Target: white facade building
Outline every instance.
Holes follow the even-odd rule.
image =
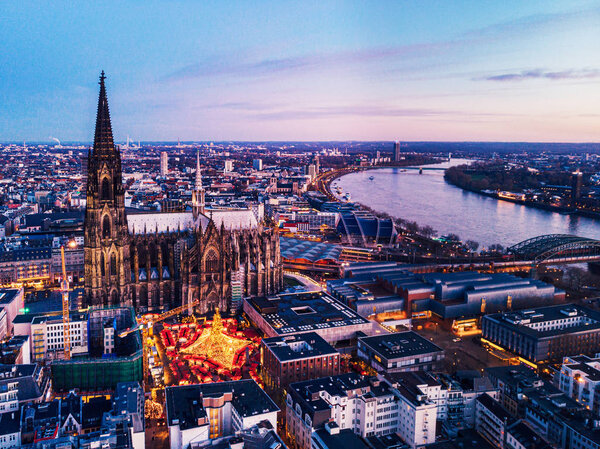
[[[167,424],[169,431],[170,449],[185,449],[192,445],[209,444],[209,441],[233,435],[243,430],[248,429],[265,420],[269,422],[273,429],[277,429],[277,414],[280,410],[254,380],[235,381],[174,387],[166,387],[166,406]]]
[[[64,352],[64,328],[62,316],[37,316],[32,319],[30,326],[25,326],[15,327],[15,335],[28,335],[31,343],[31,354],[33,361],[40,361],[50,357],[57,357]],[[70,349],[72,355],[84,354],[88,353],[88,329],[87,314],[83,313],[71,313],[69,325],[70,327]],[[19,334],[20,331],[30,332],[27,334]]]
[[[380,436],[397,433],[413,448],[435,442],[437,406],[424,395],[408,386],[402,385],[393,386],[386,381],[373,377],[360,376],[357,372],[336,376],[295,383],[289,386],[286,402],[286,431],[301,449],[307,449],[311,447],[313,432],[328,422],[334,421],[340,430],[349,429],[361,437]]]
[[[583,355],[572,357],[564,357],[561,369],[557,374],[558,380],[558,385],[560,389],[583,406],[588,408],[600,416],[600,358],[591,358]]]

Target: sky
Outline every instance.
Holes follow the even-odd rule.
[[[55,1],[0,1],[0,141],[47,141],[54,137],[64,141],[92,141],[100,70],[105,70],[115,138],[146,141],[301,140],[499,141],[600,142],[600,1],[486,1],[407,1],[182,1],[177,0]]]

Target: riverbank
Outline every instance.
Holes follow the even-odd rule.
[[[569,208],[560,206],[556,206],[532,201],[522,200],[501,195],[496,192],[488,192],[461,185],[445,178],[445,182],[462,190],[474,193],[501,201],[504,201],[529,207],[556,213],[563,215],[575,215],[600,220],[600,213],[578,209]]]
[[[423,174],[419,175],[417,170],[382,169],[367,172],[349,173],[337,178],[335,189],[339,186],[343,192],[351,193],[351,201],[365,205],[372,210],[394,217],[401,217],[403,222],[416,222],[422,227],[428,225],[437,231],[439,235],[455,234],[463,241],[472,240],[480,243],[480,249],[485,249],[498,244],[504,247],[508,247],[526,239],[547,234],[573,234],[589,238],[600,239],[600,224],[597,219],[571,214],[569,210],[559,211],[507,201],[501,201],[495,196],[466,190],[444,181],[444,170],[423,170]],[[452,159],[450,164],[461,165],[471,162],[463,159]],[[436,167],[441,169],[449,167],[447,162]]]
[[[370,171],[394,168],[405,169],[415,169],[428,166],[437,165],[445,162],[449,162],[449,159],[437,158],[432,158],[416,164],[415,161],[402,161],[395,163],[389,163],[385,165],[369,166],[352,166],[341,169],[326,172],[322,178],[317,181],[317,190],[334,200],[340,201],[339,197],[331,190],[331,184],[338,180],[342,177],[349,174],[365,171]]]

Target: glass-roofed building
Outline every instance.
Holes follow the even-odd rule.
[[[386,245],[394,243],[397,233],[393,221],[388,218],[385,219],[379,218],[366,211],[355,211],[346,211],[340,213],[340,218],[337,229],[341,236],[343,242],[355,245]]]

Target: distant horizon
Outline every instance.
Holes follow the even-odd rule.
[[[100,70],[106,70],[108,98],[116,138],[152,141],[183,141],[298,142],[361,141],[491,142],[600,143],[600,37],[600,0],[569,2],[557,0],[506,1],[477,4],[468,1],[440,2],[435,0],[363,2],[317,0],[300,2],[199,2],[188,0],[174,2],[125,0],[121,2],[31,2],[3,2],[0,45],[6,61],[0,79],[0,141],[86,141],[93,133]]]
[[[493,145],[554,145],[577,146],[597,146],[600,151],[600,141],[578,142],[542,141],[488,141],[466,140],[412,140],[408,141],[400,140],[195,140],[130,140],[129,142],[135,146],[139,143],[144,144],[196,144],[200,145],[207,144],[235,144],[239,143],[258,144],[264,143],[271,144],[342,144],[346,143],[365,144],[369,143],[386,144],[392,144],[397,141],[401,144],[470,144]],[[35,140],[29,141],[25,140],[0,141],[0,145],[9,145],[32,144],[52,146],[79,145],[93,146],[93,140],[61,140],[60,144],[53,140]],[[121,146],[126,145],[128,141],[116,139],[114,143]]]

